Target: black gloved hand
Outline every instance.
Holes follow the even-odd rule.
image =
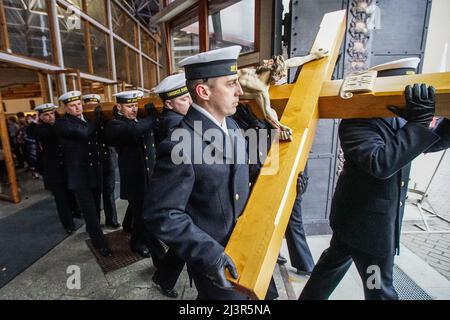
[[[230,258],[224,251],[212,268],[205,275],[217,286],[223,289],[230,290],[234,288],[232,284],[226,279],[225,270],[227,268],[231,275],[234,279],[238,279],[238,275],[237,270],[231,258]]]
[[[119,111],[117,105],[114,105],[114,106],[112,110],[114,118],[115,118],[119,115]]]
[[[253,113],[251,112],[250,107],[246,106],[241,106],[241,105],[236,108],[236,112],[233,118],[242,126],[244,130],[246,130],[250,128],[261,128],[261,125],[259,121]]]
[[[308,185],[309,177],[303,172],[301,172],[298,177],[297,184],[297,194],[301,194],[302,195],[306,192]]]
[[[97,105],[99,106],[95,107],[94,112],[94,120],[96,124],[99,124],[101,121],[101,116],[102,118],[101,111],[101,105]]]
[[[155,115],[156,109],[153,103],[149,103],[145,105],[144,108],[146,112],[147,116]]]
[[[410,122],[417,123],[427,128],[429,127],[435,113],[435,88],[432,86],[427,87],[426,84],[414,84],[414,87],[408,86],[405,89],[405,93],[406,107],[402,109],[391,105],[386,107],[392,112]]]

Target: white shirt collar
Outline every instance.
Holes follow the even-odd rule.
[[[204,115],[208,118],[221,129],[227,135],[229,134],[227,125],[226,120],[226,118],[225,117],[222,124],[220,124],[208,111],[197,104],[196,103],[192,103],[192,107]]]
[[[83,114],[81,114],[80,117],[81,120],[85,122],[87,122],[85,119]]]

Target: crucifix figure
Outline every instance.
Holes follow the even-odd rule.
[[[238,70],[239,81],[244,93],[241,98],[244,99],[255,99],[265,118],[269,122],[273,128],[277,129],[280,133],[279,137],[281,141],[291,140],[292,136],[292,130],[288,127],[279,122],[277,114],[275,110],[271,108],[270,103],[269,91],[270,85],[273,85],[287,77],[287,72],[290,68],[299,67],[311,61],[323,58],[328,55],[328,51],[319,48],[318,50],[313,52],[308,55],[301,57],[295,57],[285,60],[281,55],[275,56],[268,60],[263,60],[263,65],[256,68],[244,68]]]

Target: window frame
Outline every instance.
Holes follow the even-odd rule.
[[[166,61],[169,73],[175,72],[175,69],[173,65],[171,37],[172,30],[177,26],[175,23],[181,23],[184,15],[196,7],[198,7],[197,18],[198,16],[199,30],[199,51],[204,52],[209,50],[209,25],[208,21],[209,17],[209,9],[208,0],[200,0],[173,18],[169,21],[164,23],[164,28],[166,36]],[[255,42],[253,51],[241,54],[240,57],[256,54],[260,52],[260,22],[261,0],[253,0],[255,5],[254,30],[254,36]],[[166,7],[168,1],[166,0],[165,1]]]

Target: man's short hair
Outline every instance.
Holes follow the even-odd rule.
[[[196,87],[200,84],[208,85],[209,87],[213,87],[215,82],[214,79],[216,78],[211,78],[207,79],[200,79],[190,80],[186,80],[186,87],[187,87],[193,101],[197,103],[198,99],[196,91]]]

